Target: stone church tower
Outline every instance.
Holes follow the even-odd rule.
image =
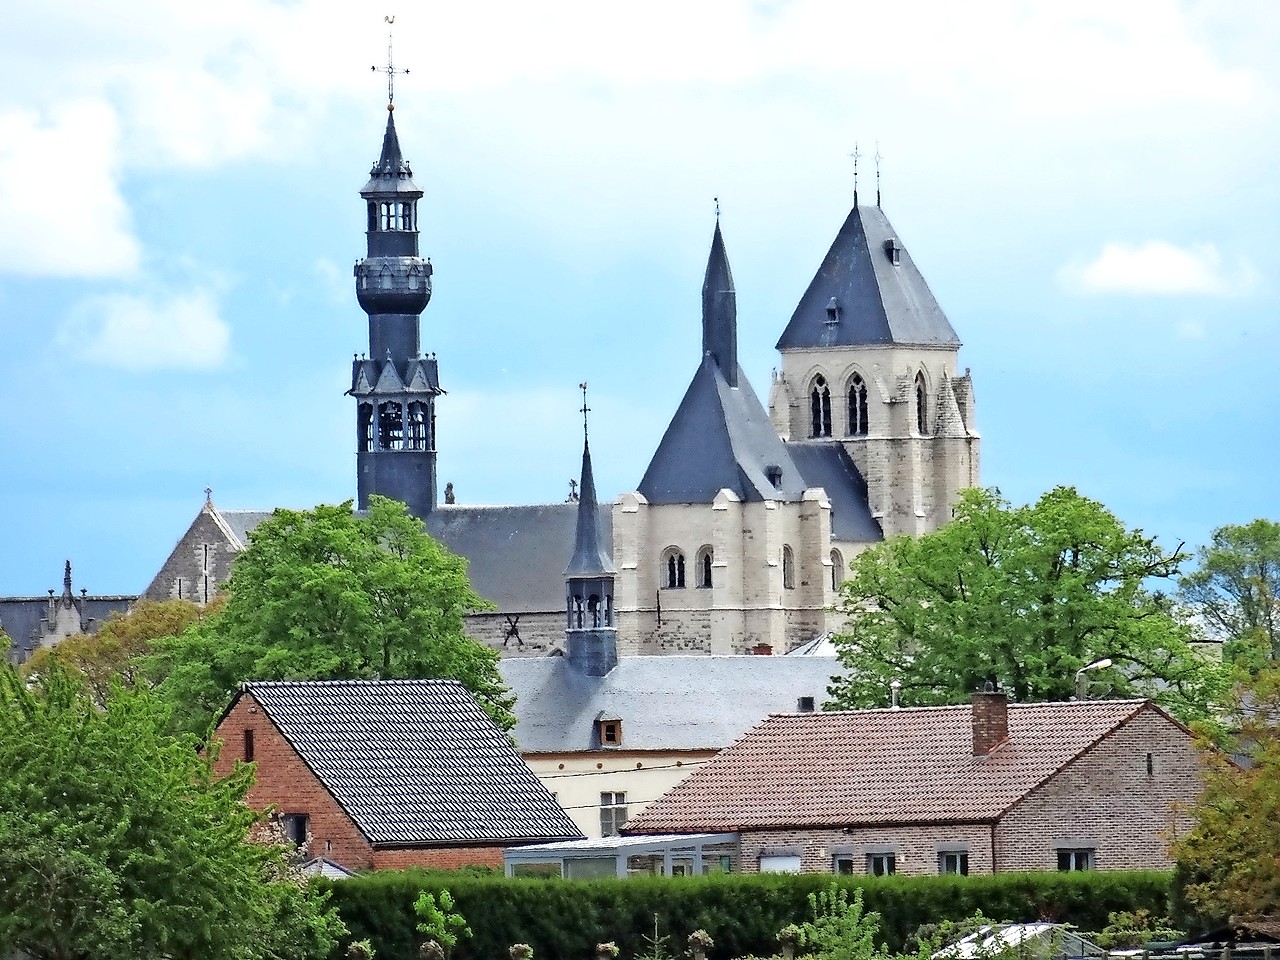
[[[432,263],[420,257],[417,204],[424,192],[414,183],[409,163],[402,157],[394,122],[394,104],[390,103],[382,150],[361,193],[367,204],[367,256],[354,265],[357,298],[369,321],[369,354],[353,361],[352,385],[348,393],[357,400],[357,484],[359,509],[365,509],[374,493],[406,503],[413,515],[424,518],[436,507],[435,397],[440,394],[436,358],[421,355],[419,317],[431,297]]]
[[[886,536],[931,532],[946,522],[959,491],[979,485],[979,435],[975,428],[973,385],[968,370],[957,372],[957,354],[961,343],[880,206],[859,206],[855,203],[776,346],[783,356],[781,374],[775,374],[770,396],[771,417],[777,431],[792,447],[839,440],[866,481],[870,509]]]

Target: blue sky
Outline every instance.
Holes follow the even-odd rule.
[[[738,293],[741,359],[759,395],[767,394],[774,344],[849,207],[852,151],[882,152],[884,207],[965,343],[960,359],[974,374],[986,483],[1023,502],[1056,484],[1072,484],[1168,545],[1202,543],[1215,525],[1280,514],[1277,141],[1280,128],[1280,7],[1265,0],[1226,5],[1166,2],[879,2],[429,3],[377,12],[334,0],[200,4],[18,0],[7,5],[0,60],[0,595],[43,593],[72,558],[78,585],[100,593],[141,591],[212,488],[221,507],[304,507],[354,496],[354,413],[347,389],[350,355],[367,347],[365,318],[354,301],[350,267],[363,251],[362,187],[384,126],[385,13],[396,13],[397,128],[421,187],[422,248],[435,262],[435,295],[423,318],[423,346],[438,353],[446,396],[438,403],[440,475],[465,503],[562,500],[578,464],[577,382],[590,381],[597,485],[606,497],[635,487],[698,361],[701,280],[718,196]],[[863,157],[862,197],[874,191],[873,164]]]

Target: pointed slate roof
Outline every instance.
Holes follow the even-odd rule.
[[[711,503],[721,488],[727,488],[744,501],[778,500],[793,501],[801,498],[806,484],[740,367],[737,387],[731,386],[709,354],[699,367],[637,489],[652,504]],[[776,468],[777,483],[770,481],[770,468]]]
[[[369,181],[360,192],[362,196],[409,193],[421,198],[422,190],[412,181],[412,173],[409,163],[403,158],[394,122],[394,108],[389,104],[387,123],[380,157],[371,169]]]
[[[1191,734],[1148,700],[1009,704],[1007,741],[979,761],[972,754],[973,713],[970,705],[774,715],[768,718],[629,822],[625,832],[652,833],[888,823],[968,822],[992,820],[1107,737],[1143,713],[1155,714],[1167,722],[1169,737],[1186,736],[1189,750]]]
[[[615,575],[616,571],[611,558],[602,545],[599,522],[599,509],[593,475],[589,445],[585,437],[580,480],[580,498],[578,504],[574,551],[565,573],[566,577],[590,577]]]
[[[581,833],[517,753],[507,736],[494,724],[460,683],[450,680],[251,682],[240,696],[251,695],[305,763],[373,844],[406,845],[467,842],[524,842],[580,838]]]
[[[850,212],[776,346],[780,350],[803,348],[884,344],[932,345],[958,347],[961,342],[886,216],[878,206],[855,206]],[[828,308],[834,297],[838,322],[830,322]]]
[[[730,386],[737,386],[738,379],[736,312],[736,294],[720,227],[717,220],[702,291],[703,317],[703,334],[702,347],[704,355],[711,354]]]
[[[736,297],[720,227],[717,222],[703,286],[703,359],[637,489],[651,504],[711,503],[720,489],[728,488],[744,501],[800,499],[804,490],[804,482],[737,361],[736,324]]]

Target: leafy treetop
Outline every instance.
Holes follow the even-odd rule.
[[[242,802],[253,780],[249,767],[239,766],[225,778],[214,776],[211,759],[198,753],[192,739],[169,736],[167,711],[145,690],[113,685],[101,707],[92,701],[83,682],[56,663],[30,683],[6,666],[0,674],[0,843],[0,956],[22,951],[38,960],[83,960],[106,955],[151,960],[197,956],[214,960],[325,957],[346,928],[316,890],[288,875],[283,847],[252,843],[247,834],[261,817]]]
[[[1225,655],[1229,660],[1243,650],[1249,650],[1255,658],[1260,654],[1262,658],[1280,660],[1280,523],[1259,518],[1245,525],[1227,525],[1214,530],[1211,543],[1197,552],[1198,567],[1180,581],[1181,597],[1204,622],[1211,633],[1226,644]]]
[[[856,556],[842,588],[841,609],[850,616],[844,632],[835,638],[848,674],[832,684],[830,706],[851,707],[884,706],[891,681],[901,681],[903,703],[914,705],[956,703],[991,680],[1019,701],[1067,700],[1074,695],[1078,669],[1106,657],[1114,666],[1088,674],[1093,694],[1151,696],[1186,721],[1204,716],[1222,688],[1221,670],[1191,647],[1191,629],[1177,618],[1168,599],[1145,588],[1146,581],[1174,577],[1186,555],[1179,549],[1168,553],[1139,530],[1129,530],[1100,504],[1067,487],[1057,487],[1031,505],[1014,507],[992,490],[968,490],[961,496],[952,522],[924,537],[891,539]]]
[[[465,614],[492,606],[470,588],[464,560],[434,541],[401,503],[373,496],[367,514],[354,514],[350,502],[302,511],[279,510],[254,530],[251,545],[237,558],[227,587],[229,598],[220,613],[193,625],[177,638],[161,642],[151,665],[160,679],[159,690],[180,711],[183,728],[203,733],[244,680],[443,678],[462,681],[500,727],[513,727],[512,701],[497,671],[498,654],[464,635]]]

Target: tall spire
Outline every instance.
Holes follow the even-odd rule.
[[[702,291],[703,319],[703,355],[710,354],[730,386],[738,386],[738,372],[736,317],[736,295],[719,222],[718,215]]]
[[[586,392],[587,383],[579,384],[583,394],[583,407],[584,445],[581,469],[574,552],[565,573],[568,578],[611,576],[616,574],[616,570],[608,553],[601,544],[598,510],[599,505],[595,486],[588,438]]]

